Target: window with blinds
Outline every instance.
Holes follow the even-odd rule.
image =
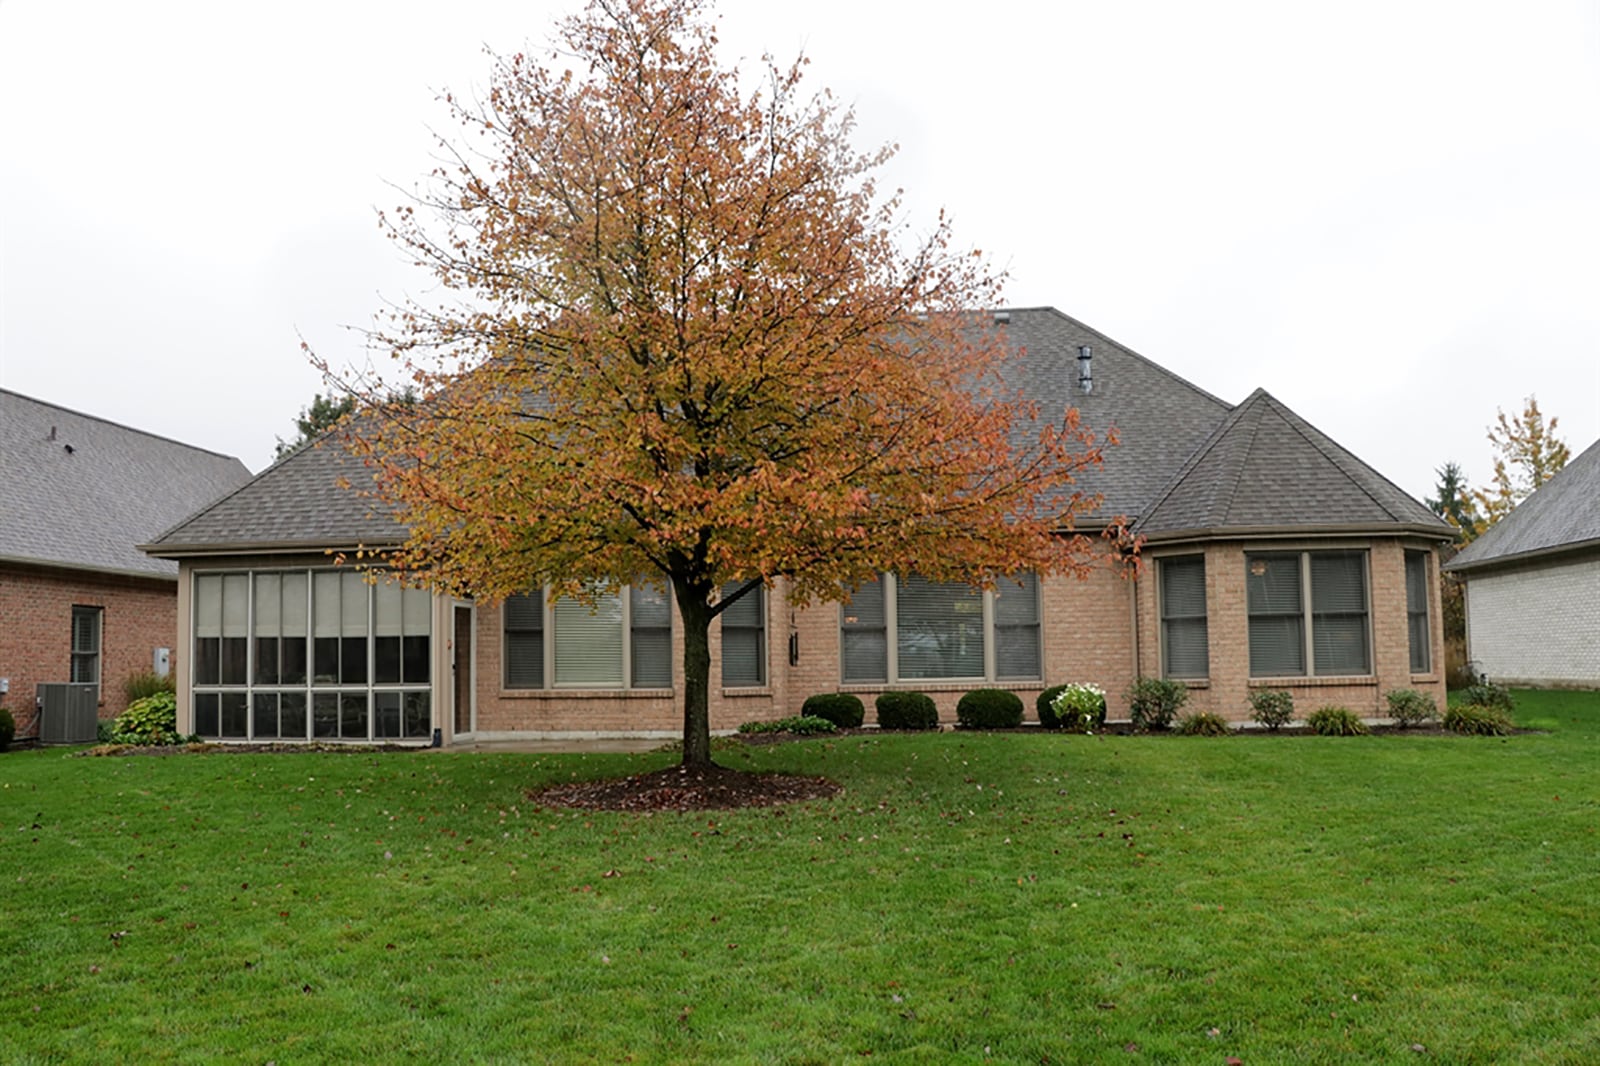
[[[1163,674],[1169,678],[1205,678],[1209,675],[1207,614],[1204,557],[1196,556],[1162,559],[1158,561]]]
[[[1246,556],[1251,676],[1345,676],[1370,674],[1371,665],[1367,557],[1365,550],[1259,554]]]
[[[565,596],[548,605],[542,592],[509,596],[502,609],[503,683],[507,689],[578,688],[672,688],[671,594],[667,586],[641,582],[632,585],[602,589],[594,608]]]
[[[855,591],[842,608],[840,638],[843,682],[863,683],[926,680],[1023,680],[1040,678],[1042,657],[1039,584],[1034,574],[1000,580],[992,593],[961,583],[933,582],[916,575],[902,577],[888,575]]]
[[[1420,551],[1406,551],[1405,556],[1405,573],[1410,667],[1411,673],[1427,673],[1431,669],[1428,580],[1428,553]]]
[[[504,658],[504,686],[509,689],[537,689],[545,687],[544,654],[544,600],[541,593],[513,595],[507,598],[503,608]]]
[[[759,585],[747,592],[720,613],[722,684],[726,687],[754,687],[766,684],[765,589]],[[745,586],[746,582],[736,581],[722,587],[721,596],[724,600],[736,594]]]
[[[103,608],[95,606],[74,606],[71,611],[70,682],[99,684]]]
[[[629,682],[632,688],[668,688],[672,687],[671,650],[671,606],[669,592],[665,585],[637,583],[629,587],[630,607],[629,615],[631,668]]]
[[[1018,578],[1004,578],[998,582],[994,591],[994,646],[995,676],[996,680],[1035,679],[1041,677],[1041,632],[1037,575],[1027,573]]]
[[[847,682],[883,682],[887,680],[887,628],[883,580],[875,580],[856,590],[843,606],[841,622],[842,679]]]

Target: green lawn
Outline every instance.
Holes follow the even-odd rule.
[[[833,802],[738,813],[632,816],[536,809],[522,791],[545,782],[657,768],[668,756],[354,754],[88,759],[47,751],[0,756],[0,1061],[476,1062],[903,1061],[1287,1063],[1385,1061],[1594,1063],[1600,1051],[1600,693],[1520,693],[1519,720],[1549,733],[1511,737],[1225,738],[950,735],[821,740],[719,753],[731,765],[828,774],[846,787]]]

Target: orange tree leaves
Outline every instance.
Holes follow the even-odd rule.
[[[395,503],[411,534],[389,563],[444,591],[492,600],[546,584],[559,593],[592,596],[593,580],[670,579],[685,629],[685,762],[707,762],[705,637],[725,582],[783,579],[794,601],[828,600],[888,569],[979,582],[1020,570],[1083,572],[1093,546],[1070,532],[1074,515],[1097,503],[1072,493],[1072,472],[1099,460],[1100,444],[1071,411],[1041,412],[1009,389],[1005,337],[966,309],[994,306],[1000,285],[979,254],[955,249],[947,219],[918,239],[900,219],[899,195],[879,197],[872,175],[891,150],[860,154],[849,145],[853,118],[827,95],[800,97],[802,64],[768,68],[761,90],[744,93],[736,70],[718,65],[714,33],[695,0],[599,0],[561,25],[561,43],[545,65],[520,54],[496,58],[491,90],[480,104],[447,97],[463,133],[422,204],[384,219],[390,233],[435,275],[441,298],[400,308],[377,337],[404,365],[423,402],[359,421],[350,442],[375,468],[377,493]]]

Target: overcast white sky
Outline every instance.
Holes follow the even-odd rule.
[[[810,54],[812,83],[855,103],[862,146],[896,140],[903,148],[883,183],[905,186],[913,222],[948,207],[961,237],[1009,268],[1011,306],[1054,305],[1233,403],[1261,385],[1419,498],[1433,489],[1435,467],[1453,458],[1479,483],[1491,472],[1485,425],[1533,393],[1575,453],[1600,436],[1600,2],[1526,0],[1510,3],[1109,3],[1072,0],[936,5],[726,0],[719,7],[727,57]],[[565,2],[280,2],[268,5],[0,0],[0,386],[236,456],[259,471],[321,382],[298,348],[301,335],[336,363],[365,360],[357,334],[383,301],[427,286],[378,234],[375,209],[394,206],[431,165],[430,128],[448,128],[436,91],[482,86],[488,69],[483,44],[504,52],[544,42]]]

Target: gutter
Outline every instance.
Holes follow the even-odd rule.
[[[1600,549],[1600,537],[1586,540],[1528,550],[1511,554],[1496,556],[1482,561],[1474,560],[1463,562],[1459,555],[1441,568],[1443,571],[1461,574],[1469,574],[1476,571],[1515,566],[1524,562],[1537,560],[1559,555],[1583,553],[1588,550]]]
[[[381,544],[376,545],[343,541],[306,541],[288,542],[279,540],[256,542],[203,542],[191,544],[162,544],[135,545],[138,549],[157,558],[174,559],[250,554],[255,555],[289,555],[322,552],[326,553],[345,552],[382,552],[399,549],[401,543]]]
[[[1177,544],[1196,541],[1241,539],[1260,540],[1293,540],[1311,537],[1354,537],[1417,535],[1440,541],[1453,540],[1454,529],[1419,523],[1404,523],[1378,526],[1325,524],[1288,527],[1279,525],[1267,526],[1215,527],[1147,533],[1135,528],[1133,532],[1144,534],[1147,545]]]

